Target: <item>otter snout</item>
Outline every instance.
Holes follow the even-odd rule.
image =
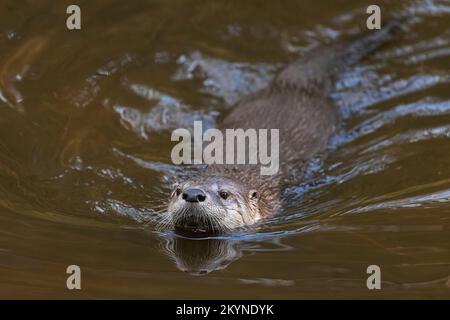
[[[182,195],[182,199],[183,199],[188,202],[201,202],[205,201],[206,197],[206,193],[202,190],[197,188],[190,188],[186,190],[185,190]]]

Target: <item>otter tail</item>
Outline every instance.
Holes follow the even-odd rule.
[[[283,86],[295,87],[304,91],[313,91],[328,92],[332,88],[335,76],[344,70],[349,66],[357,62],[389,40],[391,40],[394,33],[401,28],[406,19],[402,17],[390,21],[383,26],[380,30],[369,32],[363,35],[347,41],[336,44],[326,48],[321,47],[313,50],[303,57],[291,64],[281,71],[275,79],[276,84]]]

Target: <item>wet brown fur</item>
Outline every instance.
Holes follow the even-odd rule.
[[[372,32],[349,41],[333,45],[326,48],[318,48],[281,70],[269,86],[246,97],[237,103],[221,124],[222,129],[279,129],[280,146],[279,150],[280,160],[280,168],[277,174],[270,176],[260,175],[260,165],[211,165],[200,173],[200,177],[207,177],[219,180],[224,177],[240,182],[243,186],[242,195],[251,189],[257,189],[259,198],[258,209],[261,217],[266,217],[275,213],[280,205],[280,191],[286,178],[294,176],[296,181],[300,181],[304,173],[305,167],[311,159],[326,148],[330,137],[335,132],[339,125],[339,115],[329,96],[338,75],[350,65],[358,61],[390,38],[393,30],[397,29],[398,22],[393,22],[384,26],[381,30]]]

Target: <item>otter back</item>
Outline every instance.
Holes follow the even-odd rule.
[[[238,102],[230,113],[223,121],[222,128],[262,129],[279,129],[280,146],[279,150],[281,175],[295,168],[296,178],[300,178],[306,163],[316,154],[327,146],[328,140],[339,124],[338,113],[329,97],[330,92],[333,88],[336,76],[352,64],[356,62],[390,38],[401,22],[399,19],[387,24],[381,29],[342,43],[335,44],[325,48],[317,48],[283,69],[274,79],[267,88],[258,91]],[[271,181],[278,181],[273,176]]]

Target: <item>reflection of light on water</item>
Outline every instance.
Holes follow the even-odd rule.
[[[236,102],[239,98],[263,88],[270,80],[273,73],[277,66],[267,64],[263,64],[238,62],[234,63],[219,59],[208,57],[197,51],[190,54],[180,56],[177,63],[181,66],[173,78],[178,81],[188,80],[195,78],[194,72],[199,72],[204,79],[203,83],[205,91],[224,100],[228,106]]]
[[[182,127],[190,128],[195,120],[202,120],[206,127],[212,127],[214,122],[214,112],[195,111],[189,106],[183,103],[179,100],[145,85],[133,84],[128,86],[130,90],[138,96],[142,97],[153,104],[148,111],[141,111],[131,106],[117,105],[113,105],[113,110],[119,114],[122,123],[133,131],[142,138],[149,139],[149,133],[153,131],[159,132],[159,131],[172,129]]]
[[[385,209],[408,208],[419,207],[425,205],[438,205],[444,203],[450,202],[450,190],[444,190],[428,194],[423,194],[418,196],[406,197],[398,200],[386,201],[381,203],[377,203],[366,206],[356,208],[348,211],[347,214],[360,213],[368,212],[380,209]],[[405,190],[401,193],[408,194],[408,190]],[[417,191],[416,188],[414,188],[414,191]],[[448,181],[445,182],[448,184]]]

